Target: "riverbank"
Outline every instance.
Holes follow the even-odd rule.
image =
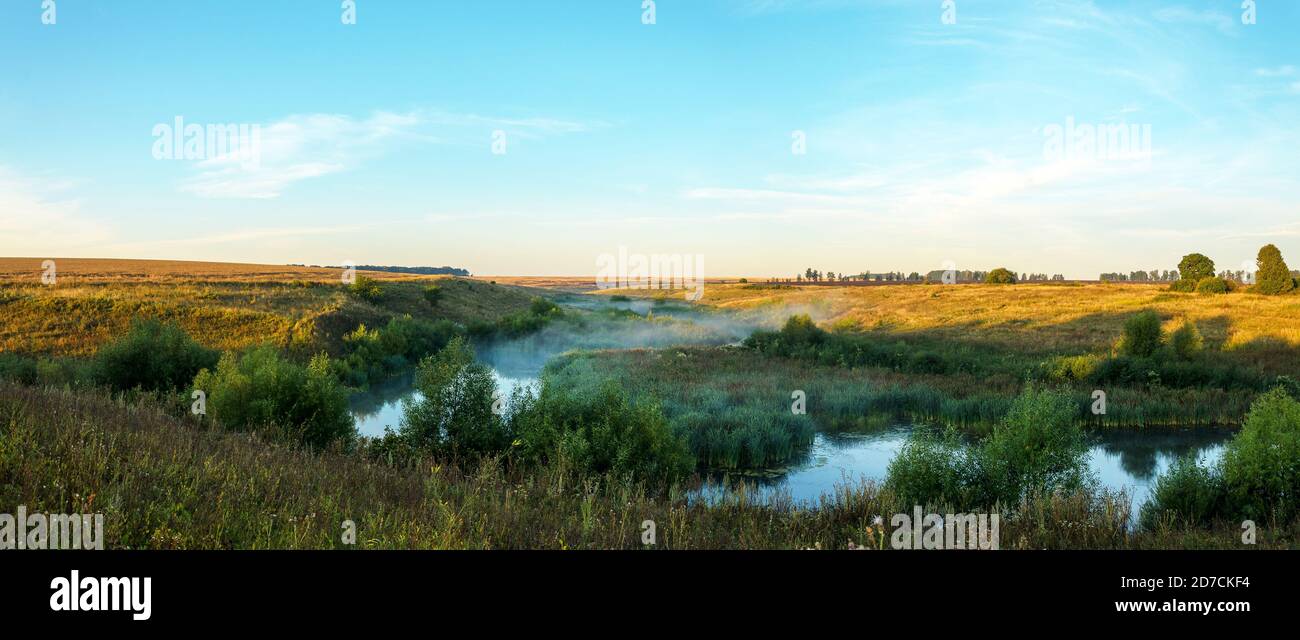
[[[557,470],[525,475],[491,464],[465,472],[442,460],[396,468],[342,452],[309,452],[177,418],[151,400],[127,401],[99,392],[41,389],[0,382],[0,500],[37,512],[106,514],[105,548],[267,549],[341,548],[342,521],[355,522],[359,548],[447,549],[641,549],[642,522],[652,519],[657,525],[656,549],[842,549],[877,539],[874,518],[913,510],[873,484],[844,485],[810,509],[787,502],[759,505],[739,495],[718,504],[690,503],[679,489],[658,496],[636,486],[599,477],[579,482]],[[1032,501],[1002,521],[1002,549],[1242,548],[1237,524],[1208,527],[1163,526],[1152,531],[1130,532],[1124,525],[1128,509],[1111,499],[1079,496]],[[1300,530],[1262,524],[1256,548],[1294,548]]]

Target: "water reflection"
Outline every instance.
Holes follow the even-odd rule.
[[[697,495],[709,501],[735,490],[740,483],[745,483],[753,499],[765,500],[778,493],[789,495],[796,503],[815,504],[821,496],[832,492],[835,485],[865,481],[881,481],[885,478],[889,463],[904,445],[913,427],[906,425],[897,425],[871,434],[817,434],[806,461],[780,473],[763,476],[733,476],[707,480]],[[1092,434],[1095,442],[1087,454],[1088,464],[1102,486],[1113,490],[1126,489],[1132,497],[1135,510],[1148,499],[1154,480],[1182,456],[1193,454],[1206,463],[1217,462],[1232,431],[1218,429],[1194,429],[1178,430],[1160,429],[1140,432],[1116,430]]]

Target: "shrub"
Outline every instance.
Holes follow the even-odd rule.
[[[1186,279],[1180,279],[1170,284],[1170,290],[1178,292],[1189,293],[1194,292],[1197,284],[1195,281]]]
[[[363,324],[343,337],[343,342],[348,351],[345,357],[331,361],[335,373],[344,383],[356,387],[362,387],[406,369],[428,355],[436,353],[461,331],[454,323],[444,320],[429,322],[405,315],[392,318],[382,330],[370,329]]]
[[[149,319],[136,319],[126,335],[100,348],[94,359],[94,378],[96,382],[117,390],[135,389],[160,390],[180,388],[189,383],[200,370],[214,366],[218,359],[218,353],[197,343],[177,325]]]
[[[1007,414],[988,437],[978,444],[965,445],[953,435],[937,438],[921,431],[915,432],[889,466],[885,484],[912,504],[946,504],[959,508],[989,508],[995,505],[1014,506],[1026,497],[1055,493],[1067,493],[1090,488],[1092,483],[1086,465],[1087,437],[1077,422],[1079,406],[1071,396],[1063,392],[1028,388],[1013,401]]]
[[[36,384],[38,377],[38,368],[35,360],[12,353],[0,353],[0,380],[12,380],[26,385]]]
[[[1016,278],[1014,274],[1005,268],[996,268],[989,272],[984,281],[988,284],[1016,284]]]
[[[1170,335],[1170,345],[1175,355],[1179,358],[1186,360],[1193,358],[1203,347],[1203,340],[1198,328],[1188,319],[1182,326]]]
[[[418,397],[405,400],[400,433],[414,448],[434,453],[477,457],[506,451],[511,441],[510,434],[499,410],[493,410],[497,397],[497,386],[490,368],[475,361],[472,348],[464,338],[457,337],[435,355],[422,361],[417,372],[415,386],[419,393]]]
[[[383,297],[383,288],[377,281],[370,277],[365,275],[356,275],[354,280],[348,287],[349,293],[360,299],[373,303],[379,302]]]
[[[194,379],[194,388],[207,393],[207,408],[210,416],[230,428],[240,430],[263,430],[314,447],[323,447],[335,442],[351,442],[356,429],[348,410],[346,393],[333,376],[327,355],[317,355],[306,367],[284,360],[273,347],[261,347],[240,355],[225,353],[214,371],[204,369]]]
[[[816,325],[808,314],[790,316],[780,332],[780,336],[788,345],[816,345],[822,343],[828,334]]]
[[[1216,277],[1207,277],[1198,281],[1196,287],[1196,292],[1203,294],[1221,294],[1226,293],[1231,289],[1231,285],[1225,279]]]
[[[1266,295],[1276,295],[1290,292],[1294,289],[1295,285],[1289,269],[1282,257],[1280,250],[1274,244],[1268,244],[1260,249],[1257,258],[1257,265],[1258,269],[1254,291]]]
[[[1152,526],[1161,519],[1168,518],[1198,523],[1219,519],[1239,521],[1244,519],[1290,521],[1300,513],[1300,497],[1296,494],[1300,485],[1300,403],[1280,386],[1260,396],[1253,404],[1242,429],[1228,444],[1217,468],[1202,468],[1192,459],[1183,460],[1158,479],[1151,501],[1142,514],[1144,526]]]
[[[443,291],[442,288],[436,285],[429,285],[423,289],[423,296],[428,303],[432,306],[437,306],[441,300],[443,295]]]
[[[1047,364],[1047,374],[1049,379],[1060,382],[1069,381],[1088,381],[1094,376],[1100,365],[1104,362],[1104,358],[1096,355],[1082,355],[1078,356],[1068,356],[1055,358]]]
[[[664,486],[685,478],[695,466],[684,435],[674,432],[657,404],[631,402],[624,391],[613,381],[607,381],[591,393],[573,393],[545,383],[539,399],[526,410],[514,413],[511,420],[523,454],[528,461],[537,464],[562,464],[580,474],[608,474],[657,486]]]
[[[1123,335],[1119,344],[1119,352],[1124,355],[1140,357],[1152,357],[1161,346],[1163,337],[1160,317],[1155,311],[1145,310],[1131,317],[1125,322]]]
[[[1215,264],[1213,260],[1199,253],[1192,253],[1183,257],[1178,266],[1178,270],[1182,279],[1194,283],[1198,283],[1205,278],[1214,276],[1215,272]]]
[[[1207,524],[1216,516],[1223,505],[1223,488],[1222,479],[1217,470],[1201,466],[1194,456],[1186,456],[1176,461],[1168,471],[1156,480],[1149,500],[1142,508],[1140,519],[1141,525],[1147,529],[1152,529],[1162,520],[1172,520],[1195,524]]]
[[[560,314],[562,309],[554,302],[546,298],[538,297],[531,298],[529,312],[533,315],[542,317]]]
[[[1241,431],[1228,443],[1222,461],[1222,473],[1231,517],[1263,520],[1270,515],[1284,521],[1290,521],[1300,510],[1300,496],[1296,495],[1300,487],[1300,404],[1280,388],[1264,393],[1253,404]]]
[[[981,445],[978,453],[983,477],[976,488],[983,493],[981,504],[988,507],[996,503],[1016,504],[1026,495],[1076,491],[1087,485],[1086,457],[1088,446],[1086,434],[1078,424],[1079,406],[1075,399],[1066,392],[1029,388],[1016,398],[1006,416]]]
[[[899,497],[903,504],[926,505],[971,505],[971,488],[979,483],[980,469],[970,455],[970,450],[953,434],[938,435],[920,431],[910,438],[888,465],[885,486]]]

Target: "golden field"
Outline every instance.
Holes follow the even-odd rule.
[[[56,284],[46,286],[41,280],[43,258],[0,258],[0,352],[12,351],[32,355],[90,357],[104,343],[126,332],[133,318],[146,317],[176,321],[202,345],[229,351],[267,342],[287,348],[328,348],[361,323],[374,327],[399,314],[450,319],[459,322],[495,318],[526,308],[532,295],[524,289],[459,278],[362,271],[357,272],[384,283],[385,299],[373,304],[348,295],[340,270],[285,266],[173,261],[56,258]],[[423,299],[423,288],[437,284],[445,294],[435,309]]]
[[[1272,374],[1300,370],[1300,295],[1264,296],[1241,292],[1217,295],[1172,292],[1162,284],[1100,283],[1024,283],[1013,285],[956,284],[952,285],[903,284],[883,286],[779,286],[759,284],[723,284],[707,286],[701,303],[722,309],[744,312],[781,312],[787,310],[808,313],[824,327],[855,331],[882,332],[963,342],[976,341],[1018,353],[1075,355],[1108,351],[1121,333],[1125,320],[1143,309],[1155,310],[1164,318],[1166,329],[1175,329],[1184,319],[1194,322],[1205,338],[1206,347],[1263,367]],[[650,290],[606,290],[603,294],[661,298],[667,292]]]

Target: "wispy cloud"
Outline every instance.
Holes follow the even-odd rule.
[[[466,131],[479,129],[486,150],[491,132],[503,131],[513,138],[534,140],[552,136],[584,132],[606,124],[577,122],[548,118],[508,118],[425,110],[401,113],[379,111],[363,119],[337,114],[294,115],[259,127],[260,137],[256,162],[250,162],[246,155],[210,158],[196,163],[197,174],[182,183],[181,190],[205,198],[243,198],[258,199],[277,198],[294,183],[355,169],[372,159],[384,155],[403,143],[438,144],[448,143],[452,134],[463,136]]]
[[[1185,7],[1168,7],[1157,10],[1153,13],[1153,17],[1161,22],[1190,24],[1211,27],[1230,35],[1236,35],[1236,23],[1230,15],[1211,10],[1196,10]]]
[[[1258,76],[1271,78],[1280,77],[1291,77],[1296,75],[1296,67],[1289,65],[1278,66],[1280,67],[1268,68],[1260,68],[1255,70],[1255,74]]]
[[[0,165],[0,254],[29,256],[65,253],[71,248],[91,246],[110,237],[113,233],[108,226],[93,218],[80,214],[80,201],[60,196],[70,185],[66,181],[26,176],[4,165]]]

